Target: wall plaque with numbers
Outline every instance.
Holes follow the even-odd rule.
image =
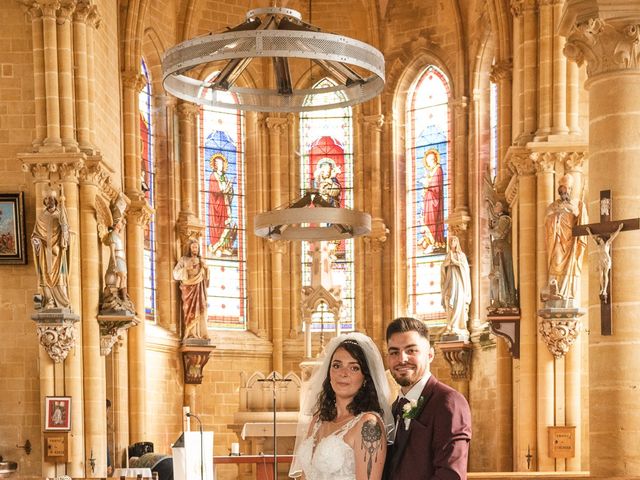
[[[554,426],[548,427],[549,439],[549,456],[552,458],[571,458],[575,456],[575,426]]]
[[[65,432],[43,432],[44,438],[44,457],[47,462],[58,463],[66,463],[69,461],[68,440],[68,434]]]

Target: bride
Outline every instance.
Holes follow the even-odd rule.
[[[290,472],[289,477],[302,477],[307,480],[379,480],[382,476],[386,453],[388,436],[393,427],[393,420],[389,405],[389,388],[381,356],[373,341],[365,335],[358,333],[350,333],[334,337],[326,348],[323,362],[310,379],[300,413],[294,460]]]

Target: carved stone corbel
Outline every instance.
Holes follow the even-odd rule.
[[[34,313],[31,318],[36,322],[36,329],[39,341],[52,360],[56,363],[60,363],[65,360],[70,350],[75,347],[76,335],[74,324],[79,321],[79,316],[73,313],[70,309],[62,308],[51,308]]]
[[[469,341],[457,341],[455,342],[437,342],[436,344],[442,352],[445,359],[450,366],[451,378],[455,380],[469,380],[471,376],[471,360],[473,347]]]
[[[544,308],[537,311],[541,319],[539,322],[538,330],[544,342],[547,346],[550,352],[556,359],[560,359],[566,355],[578,336],[583,327],[579,317],[584,315],[585,311],[577,308]]]
[[[211,353],[216,347],[212,345],[190,346],[185,344],[181,349],[184,371],[184,383],[198,385],[202,383],[204,368],[208,361]]]
[[[100,332],[100,353],[103,357],[109,355],[120,334],[124,331],[139,324],[139,321],[134,314],[128,312],[121,315],[98,315],[98,320]]]

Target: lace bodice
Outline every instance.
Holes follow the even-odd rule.
[[[299,445],[298,452],[299,460],[305,475],[306,480],[355,480],[355,459],[353,450],[344,440],[345,434],[355,426],[364,413],[361,413],[334,432],[316,442],[318,432],[322,422],[316,422],[310,435]]]

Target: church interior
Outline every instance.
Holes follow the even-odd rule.
[[[630,0],[3,0],[0,9],[0,310],[0,330],[7,333],[0,360],[0,478],[100,478],[129,464],[129,446],[151,442],[154,452],[168,456],[184,430],[213,432],[217,480],[261,478],[258,464],[222,461],[232,453],[282,455],[278,478],[287,478],[301,393],[324,345],[339,332],[358,331],[370,336],[385,356],[385,328],[395,317],[410,316],[426,322],[436,353],[431,372],[467,397],[473,417],[468,478],[640,478],[640,356],[640,295],[634,286],[640,264],[640,166],[640,1]],[[205,60],[213,38],[244,38],[250,16],[271,9],[290,14],[291,58]],[[331,41],[321,54],[296,56],[313,34],[329,33],[380,54],[381,74],[331,58]],[[464,258],[462,291],[450,300],[443,274],[453,254]],[[203,45],[192,64],[167,54],[189,41]],[[289,90],[301,97],[294,107],[278,107]],[[261,104],[260,92],[271,92],[275,106]],[[281,220],[259,229],[261,220],[272,214]],[[242,42],[227,42],[225,49],[235,53]],[[174,91],[181,87],[192,92],[189,100]],[[259,32],[278,31],[267,21]]]

